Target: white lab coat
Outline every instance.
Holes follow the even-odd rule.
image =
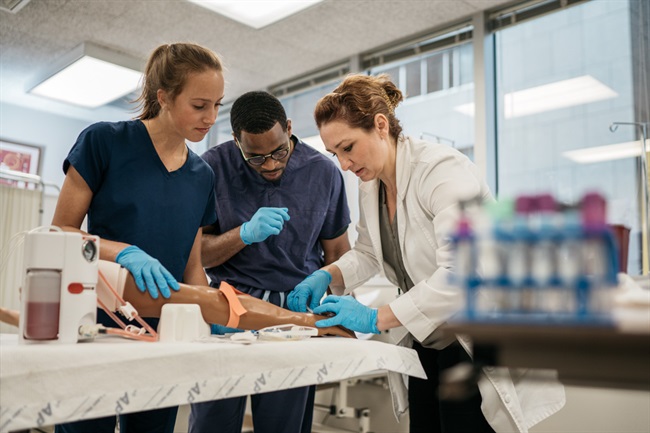
[[[390,303],[390,308],[404,326],[390,331],[390,339],[396,344],[410,347],[413,338],[430,343],[436,340],[436,330],[461,308],[464,300],[463,291],[448,282],[453,259],[452,248],[449,238],[459,215],[458,201],[478,197],[489,200],[490,194],[487,184],[480,177],[474,164],[463,154],[445,145],[430,143],[408,137],[401,137],[397,145],[396,171],[397,189],[397,207],[396,212],[399,241],[405,267],[415,286]],[[547,372],[492,368],[484,370],[479,385],[483,401],[482,410],[487,420],[496,432],[527,432],[529,428],[562,408],[565,403],[564,387],[555,379],[555,372]],[[359,235],[354,248],[335,262],[342,273],[347,293],[379,273],[397,286],[394,270],[383,261],[379,224],[378,179],[361,183],[359,187],[360,219],[357,229]],[[389,378],[396,415],[401,415],[407,408],[406,378],[391,374]],[[467,338],[457,337],[467,352],[471,351],[471,344]]]

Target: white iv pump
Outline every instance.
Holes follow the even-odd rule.
[[[51,227],[44,227],[42,231],[32,231],[26,234],[24,242],[23,281],[21,296],[21,311],[19,323],[19,340],[20,344],[45,343],[75,343],[80,339],[79,326],[96,324],[97,295],[96,290],[98,275],[99,237],[79,233],[56,231],[49,231]]]

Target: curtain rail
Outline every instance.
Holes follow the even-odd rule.
[[[0,169],[0,178],[4,178],[4,179],[24,182],[37,184],[41,186],[42,188],[47,187],[51,187],[55,188],[60,193],[60,187],[56,184],[52,183],[44,182],[40,176],[21,172],[13,170]]]

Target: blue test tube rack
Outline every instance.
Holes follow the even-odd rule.
[[[455,256],[452,283],[463,289],[466,295],[464,314],[466,320],[527,323],[611,325],[612,290],[617,284],[618,261],[617,246],[610,228],[606,223],[606,200],[599,193],[587,193],[578,203],[571,205],[558,204],[549,194],[516,197],[509,211],[490,212],[490,208],[497,208],[501,203],[483,205],[480,210],[489,224],[475,224],[467,211],[469,201],[461,203],[461,215],[456,229],[451,237]]]

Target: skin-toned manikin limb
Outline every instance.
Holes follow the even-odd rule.
[[[142,292],[138,289],[132,276],[127,270],[113,263],[99,261],[114,268],[118,268],[122,276],[119,280],[124,282],[124,291],[119,287],[114,287],[119,284],[117,278],[109,278],[111,284],[122,296],[124,300],[130,302],[141,317],[160,317],[162,308],[166,303],[187,304],[196,304],[200,306],[203,318],[207,323],[227,325],[231,314],[230,304],[222,291],[208,286],[197,286],[180,283],[180,291],[172,292],[170,298],[166,299],[162,297],[154,299],[146,292]],[[308,313],[300,313],[291,311],[242,293],[235,295],[246,311],[240,317],[237,327],[241,329],[255,330],[270,326],[289,324],[304,326],[315,327],[315,322],[327,318],[325,316]],[[318,328],[319,335],[334,335],[355,338],[355,333],[341,327]],[[19,312],[14,310],[0,308],[0,320],[11,325],[18,326]],[[105,272],[112,268],[103,268]]]
[[[170,299],[153,299],[145,293],[139,292],[135,287],[135,283],[131,276],[125,290],[125,299],[133,305],[141,316],[148,317],[160,317],[162,306],[166,303],[195,303],[200,305],[203,317],[206,322],[226,325],[230,312],[229,304],[222,292],[211,287],[180,284],[181,288],[180,292],[173,292]],[[296,313],[276,306],[245,294],[236,295],[247,312],[240,317],[239,328],[253,330],[271,326],[286,324],[315,327],[315,322],[327,317],[308,313]],[[19,311],[0,307],[0,321],[16,327],[19,327]],[[329,327],[327,328],[317,328],[320,335],[334,335],[355,338],[355,334],[342,327]]]
[[[167,303],[188,304],[196,304],[200,306],[203,318],[208,323],[226,325],[231,314],[229,303],[222,291],[208,286],[194,286],[181,283],[179,292],[172,292],[169,299],[162,298],[152,299],[148,293],[140,292],[135,283],[130,273],[127,277],[123,296],[125,300],[130,302],[142,317],[160,317],[162,306]],[[286,324],[315,327],[315,322],[327,317],[308,313],[297,313],[274,305],[245,294],[237,294],[238,299],[247,312],[240,316],[238,328],[254,330],[270,326]],[[319,335],[335,335],[349,337],[354,337],[354,333],[341,327],[331,327],[327,328],[319,328]]]
[[[17,327],[19,326],[19,313],[17,310],[13,310],[0,307],[0,321]]]

